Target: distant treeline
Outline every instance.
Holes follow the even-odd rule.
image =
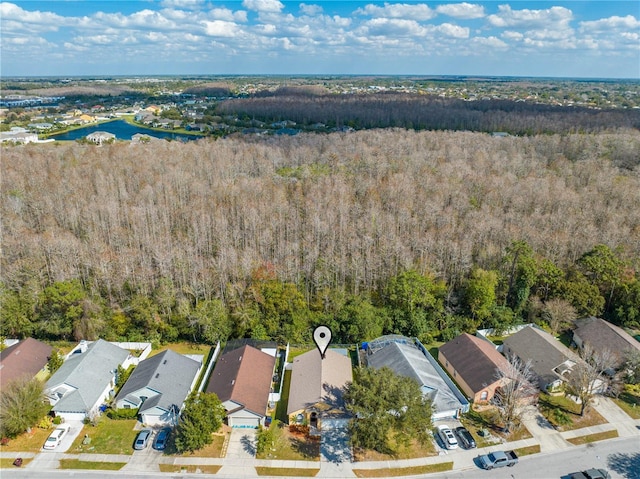
[[[445,130],[491,132],[505,132],[517,135],[528,135],[575,132],[594,132],[619,128],[640,128],[640,109],[602,110],[583,107],[556,106],[523,101],[493,100],[467,101],[434,96],[402,93],[386,93],[339,95],[317,94],[313,90],[284,88],[269,95],[265,92],[253,98],[227,100],[218,104],[218,113],[244,115],[267,122],[289,120],[306,125],[322,123],[332,127],[349,126],[359,129],[396,127],[420,130]]]
[[[271,338],[295,342],[309,340],[310,327],[321,323],[331,325],[339,342],[362,341],[386,333],[412,334],[426,341],[483,326],[502,328],[529,319],[561,327],[576,316],[601,315],[621,325],[640,327],[640,179],[638,161],[640,133],[632,129],[608,133],[495,138],[482,133],[417,131],[395,129],[287,137],[238,137],[190,142],[117,143],[100,147],[77,144],[34,144],[2,147],[1,210],[2,230],[0,334],[6,336],[34,335],[41,338],[87,338],[215,341],[227,337]]]

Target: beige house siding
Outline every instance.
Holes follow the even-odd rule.
[[[458,373],[449,362],[443,353],[440,350],[438,354],[438,359],[448,373],[467,396],[469,398],[476,404],[488,403],[493,398],[496,389],[499,385],[498,381],[488,385],[479,391],[475,392],[471,388]],[[486,398],[482,398],[483,391],[487,393]]]

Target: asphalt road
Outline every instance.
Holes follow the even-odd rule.
[[[473,466],[463,471],[453,471],[446,473],[411,477],[423,477],[431,479],[567,479],[567,475],[573,472],[589,468],[605,468],[610,471],[612,479],[640,479],[640,439],[634,438],[619,439],[603,441],[595,444],[567,449],[556,453],[538,454],[522,458],[515,467],[485,471]],[[41,479],[45,477],[54,479],[79,478],[94,479],[98,478],[125,477],[134,479],[157,479],[161,477],[181,478],[186,477],[202,478],[207,477],[222,477],[218,475],[151,473],[138,473],[134,471],[113,471],[49,470],[43,471],[15,468],[17,469],[3,469],[1,475],[2,479]]]

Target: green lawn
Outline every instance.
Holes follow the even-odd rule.
[[[59,469],[75,469],[98,470],[119,470],[127,463],[117,462],[107,462],[87,461],[83,461],[76,459],[61,459]]]
[[[541,413],[557,430],[566,431],[595,425],[604,424],[607,422],[593,407],[589,408],[582,417],[579,414],[581,406],[565,396],[552,396],[547,394],[541,393],[539,397],[538,408]]]
[[[472,409],[461,417],[461,423],[465,426],[476,440],[477,447],[484,447],[492,445],[497,442],[481,435],[480,431],[485,430],[489,432],[494,438],[498,437],[510,442],[533,437],[525,426],[521,425],[519,429],[507,435],[502,429],[497,415],[497,411],[493,408],[489,408],[478,411]]]
[[[398,460],[432,456],[436,455],[436,449],[433,441],[429,441],[425,444],[421,444],[415,440],[411,441],[408,445],[400,444],[391,436],[387,442],[389,453],[383,453],[372,450],[358,448],[354,448],[354,458],[356,462],[371,461],[377,461]]]
[[[403,476],[428,474],[452,470],[453,466],[453,462],[446,462],[437,464],[399,468],[377,469],[354,469],[353,471],[356,476],[360,478],[378,478]]]
[[[294,460],[319,461],[320,455],[320,440],[306,437],[302,434],[295,434],[290,432],[287,425],[281,424],[270,426],[277,428],[277,433],[273,447],[263,453],[256,456],[258,459],[279,460]]]
[[[213,434],[213,439],[212,443],[208,445],[203,448],[192,453],[186,453],[182,456],[189,457],[207,457],[220,458],[223,447],[225,442],[229,437],[229,433],[219,434],[215,433],[217,434]]]
[[[133,450],[133,443],[137,434],[134,428],[137,421],[135,419],[129,420],[112,420],[104,416],[99,421],[97,426],[86,425],[74,442],[69,450],[70,453],[122,454],[132,454]],[[86,433],[91,440],[90,444],[84,445],[82,443]]]
[[[161,346],[160,348],[152,350],[148,357],[156,355],[165,350],[170,349],[177,353],[187,355],[203,355],[205,360],[207,358],[211,347],[210,345],[187,342],[179,342],[177,343],[168,343]]]
[[[35,427],[28,433],[26,432],[12,439],[9,439],[8,445],[0,445],[0,452],[39,452],[46,440],[53,430],[54,429],[42,429]]]
[[[261,476],[286,476],[309,477],[315,477],[319,471],[319,469],[293,468],[284,468],[270,467],[256,466],[255,468],[258,475]]]
[[[284,381],[281,395],[280,399],[277,404],[276,408],[275,419],[280,421],[285,424],[287,424],[289,420],[287,413],[287,409],[290,389],[292,370],[285,370],[284,375],[283,381]]]
[[[14,466],[13,463],[15,460],[15,458],[0,458],[0,469],[15,468],[18,466]],[[33,459],[29,458],[23,458],[22,466],[20,467],[24,467]]]
[[[637,386],[625,385],[625,391],[621,393],[619,397],[613,399],[615,403],[629,415],[632,419],[640,419],[640,387]]]
[[[594,442],[618,437],[618,431],[614,429],[615,430],[606,431],[573,438],[567,439],[568,442],[575,445],[582,445]]]
[[[539,453],[540,453],[541,449],[539,444],[536,445],[535,445],[519,448],[514,450],[519,458],[528,455]]]
[[[197,473],[206,474],[216,474],[222,466],[216,465],[183,465],[163,464],[159,464],[160,471],[167,473],[186,473],[193,474]]]

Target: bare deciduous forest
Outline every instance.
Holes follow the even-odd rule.
[[[387,129],[325,135],[303,134],[292,137],[239,137],[193,142],[118,143],[99,147],[78,144],[34,145],[2,148],[2,255],[3,333],[46,337],[187,338],[211,341],[231,335],[306,340],[310,323],[334,324],[339,341],[356,341],[388,331],[430,337],[440,333],[541,318],[545,300],[563,299],[580,314],[602,314],[618,323],[637,326],[640,294],[640,132],[630,129],[599,133],[496,138],[482,133]],[[403,284],[422,285],[419,293],[406,293]]]

